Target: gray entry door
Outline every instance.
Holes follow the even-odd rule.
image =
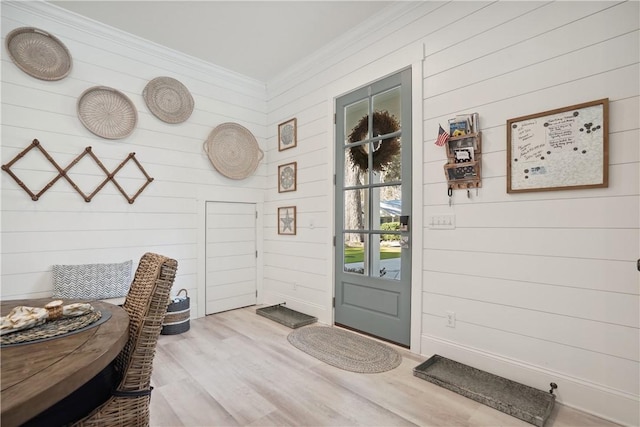
[[[411,205],[411,70],[407,69],[336,99],[336,177],[335,200],[336,211],[335,280],[335,323],[406,346],[410,345],[411,269],[411,223],[410,219]]]
[[[206,271],[205,275],[206,289],[206,315],[256,304],[257,277],[256,244],[256,205],[249,203],[206,202]]]

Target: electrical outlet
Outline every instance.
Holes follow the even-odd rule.
[[[298,286],[298,284],[299,283],[295,282],[293,284],[293,290],[296,291]]]
[[[450,311],[446,311],[448,312],[445,312],[446,316],[446,326],[448,327],[455,328],[456,321],[455,312]]]

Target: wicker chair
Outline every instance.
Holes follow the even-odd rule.
[[[129,339],[115,361],[117,371],[122,375],[122,379],[110,398],[82,419],[76,422],[73,426],[149,426],[150,385],[152,365],[158,338],[169,301],[169,295],[176,273],[177,261],[154,253],[147,253],[142,256],[123,307],[129,313]]]

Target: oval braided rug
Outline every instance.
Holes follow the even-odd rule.
[[[287,338],[292,345],[306,353],[330,365],[349,371],[361,373],[380,373],[396,368],[402,361],[401,355],[394,349],[384,344],[362,336],[338,328],[317,326],[308,326],[292,331]]]

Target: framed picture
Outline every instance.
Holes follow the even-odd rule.
[[[608,98],[589,102],[507,120],[507,193],[608,187]]]
[[[278,150],[281,151],[292,148],[297,146],[297,120],[298,119],[294,118],[289,120],[278,125]]]
[[[296,206],[289,206],[287,207],[278,207],[278,234],[283,235],[296,235]]]
[[[296,191],[297,187],[297,162],[293,162],[285,164],[278,166],[278,193]]]

